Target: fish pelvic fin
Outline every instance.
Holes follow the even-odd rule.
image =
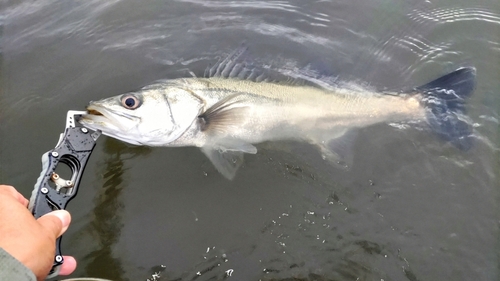
[[[319,148],[322,158],[330,163],[337,168],[344,170],[349,170],[353,164],[353,153],[352,148],[358,133],[358,129],[338,129],[318,135],[310,136],[310,142],[314,145]]]
[[[243,152],[237,151],[224,151],[221,149],[206,146],[201,148],[202,151],[208,158],[218,171],[225,177],[230,180],[234,178],[238,169],[243,162]]]
[[[255,154],[257,153],[257,148],[250,143],[238,139],[230,138],[223,138],[225,139],[212,140],[212,144],[201,147],[201,151],[205,154],[219,172],[227,179],[231,180],[235,177],[236,173],[243,162],[243,157],[244,153]]]
[[[472,67],[464,67],[456,70],[450,73],[414,89],[422,95],[421,102],[425,108],[427,121],[433,131],[442,138],[448,141],[461,150],[468,150],[473,146],[472,125],[469,119],[466,115],[465,103],[467,99],[473,92],[475,88],[475,82],[476,70]]]
[[[231,181],[235,176],[237,171],[242,164],[243,163],[244,153],[249,153],[254,154],[258,151],[254,146],[248,143],[243,142],[239,142],[235,140],[230,140],[232,141],[227,141],[219,146],[205,146],[201,148],[202,152],[208,157],[211,162],[220,173],[225,177]]]

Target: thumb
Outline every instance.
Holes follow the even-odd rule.
[[[71,221],[71,217],[69,213],[65,210],[57,210],[44,215],[37,220],[45,229],[47,229],[49,233],[53,234],[55,239],[63,234],[67,229]]]

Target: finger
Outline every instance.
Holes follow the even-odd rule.
[[[25,206],[27,206],[29,201],[20,193],[12,186],[8,185],[0,185],[0,193],[1,193],[12,196],[19,202]]]
[[[77,263],[74,257],[70,256],[63,256],[64,258],[64,262],[61,266],[59,273],[59,275],[68,275],[74,272],[75,268],[76,270]]]
[[[65,232],[70,224],[71,218],[70,213],[65,210],[57,210],[44,215],[37,220],[43,227],[49,231],[49,233],[54,235],[54,240]]]

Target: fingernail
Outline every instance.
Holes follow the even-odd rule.
[[[53,215],[59,218],[62,223],[62,230],[60,234],[61,235],[66,231],[71,221],[71,218],[70,213],[65,210],[56,210],[45,215]]]

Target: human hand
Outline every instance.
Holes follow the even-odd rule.
[[[0,247],[6,251],[32,271],[39,281],[45,279],[53,264],[55,253],[55,242],[57,238],[65,232],[68,227],[71,220],[70,214],[64,210],[54,211],[43,216],[36,220],[27,208],[28,200],[23,195],[16,191],[14,187],[5,185],[0,185]],[[70,256],[65,256],[59,274],[64,275],[71,274],[76,268],[76,260]]]

